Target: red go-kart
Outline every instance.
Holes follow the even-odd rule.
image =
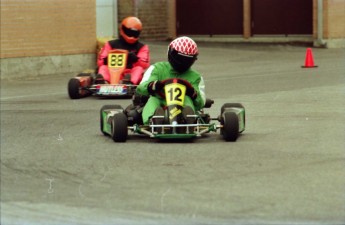
[[[105,97],[128,96],[132,96],[135,92],[137,86],[125,81],[130,80],[130,74],[123,74],[126,68],[128,52],[127,50],[119,49],[113,49],[108,55],[108,67],[110,74],[110,83],[98,83],[96,77],[96,73],[88,73],[86,72],[78,74],[76,77],[70,79],[68,83],[68,94],[71,99],[77,99],[93,95]]]

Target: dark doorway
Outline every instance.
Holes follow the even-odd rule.
[[[178,36],[185,35],[243,35],[243,0],[176,0],[176,30]]]
[[[251,0],[252,35],[275,35],[312,34],[312,24],[313,0]]]

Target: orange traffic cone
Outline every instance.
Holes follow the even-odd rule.
[[[314,65],[314,61],[313,57],[312,50],[311,48],[307,48],[306,53],[305,63],[303,67],[302,65],[302,68],[314,68],[318,66]]]

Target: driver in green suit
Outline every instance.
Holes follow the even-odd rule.
[[[198,48],[195,42],[190,37],[178,37],[169,44],[168,51],[168,62],[159,62],[150,66],[145,73],[141,82],[136,90],[137,94],[146,96],[150,96],[144,107],[142,115],[143,122],[146,126],[149,123],[149,119],[154,115],[161,115],[164,113],[161,106],[166,105],[165,100],[158,94],[163,90],[164,84],[162,81],[167,79],[174,78],[182,79],[188,82],[184,104],[184,114],[190,115],[204,107],[206,99],[205,94],[205,85],[202,76],[196,71],[190,68],[198,57]]]

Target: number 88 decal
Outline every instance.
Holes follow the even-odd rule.
[[[111,53],[113,54],[109,54],[108,59],[109,57],[109,67],[123,67],[125,64],[125,54]]]

